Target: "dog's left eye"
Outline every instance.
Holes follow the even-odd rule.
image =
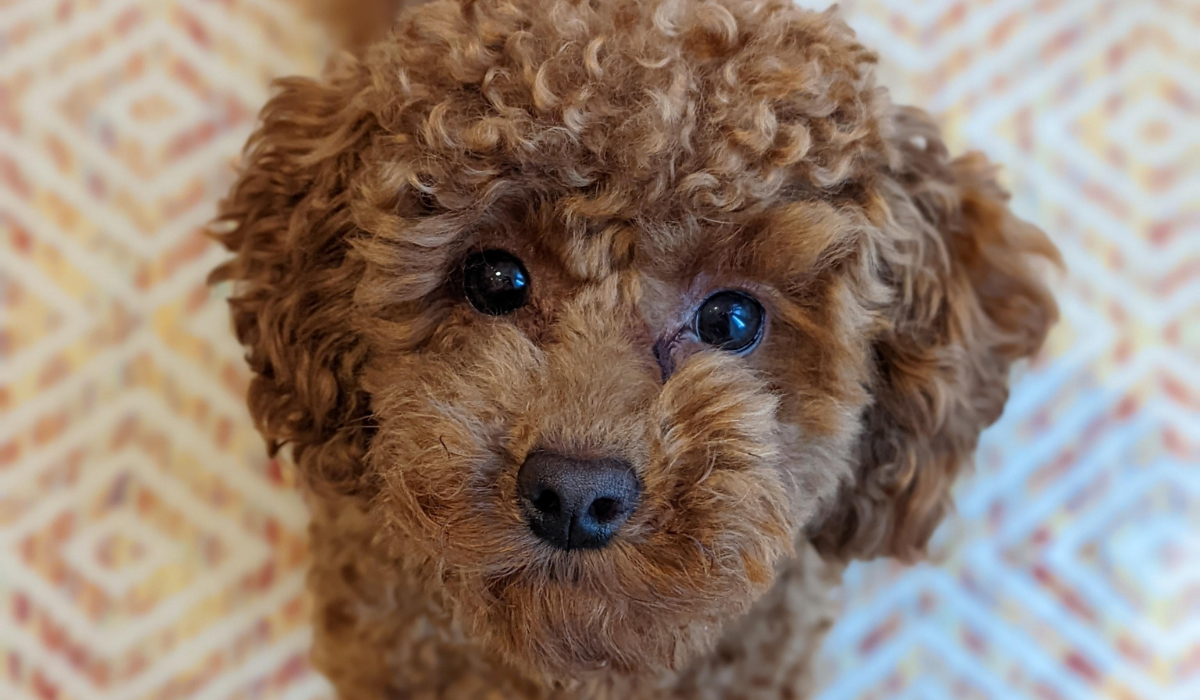
[[[760,340],[764,313],[762,307],[755,299],[744,293],[735,291],[721,291],[709,297],[702,303],[695,316],[695,327],[698,337],[705,343],[730,352],[745,352],[752,348]]]
[[[515,311],[527,303],[529,292],[529,276],[521,261],[515,256],[503,250],[488,250],[474,253],[467,257],[463,264],[463,292],[473,307],[482,313],[490,315],[503,315]]]

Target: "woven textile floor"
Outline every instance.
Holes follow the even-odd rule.
[[[223,294],[205,289],[203,276],[223,256],[200,235],[274,75],[318,72],[330,41],[290,0],[0,0],[0,698],[82,700],[328,698],[329,688],[307,665],[304,516],[287,467],[267,459],[242,403],[246,381],[240,350],[230,338]],[[1063,251],[1070,270],[1058,283],[1064,317],[1042,358],[1023,372],[1004,419],[985,436],[976,473],[959,488],[959,514],[938,532],[933,562],[907,570],[883,563],[854,566],[842,593],[847,611],[823,650],[821,700],[1195,700],[1200,697],[1200,72],[1200,2],[1193,0],[867,0],[842,6],[852,26],[885,57],[881,73],[898,100],[924,105],[940,116],[955,148],[979,147],[1004,164],[1019,213],[1044,225]]]

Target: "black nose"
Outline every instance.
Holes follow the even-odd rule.
[[[629,463],[616,459],[579,459],[545,451],[535,451],[529,455],[519,470],[517,487],[523,513],[531,530],[543,540],[563,550],[604,547],[637,506],[640,491],[638,480]]]

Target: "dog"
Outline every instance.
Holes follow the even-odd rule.
[[[252,373],[248,406],[272,454],[288,445],[312,513],[310,587],[315,607],[314,662],[345,698],[740,698],[801,698],[811,691],[810,659],[837,611],[829,597],[848,561],[880,557],[915,560],[951,505],[951,484],[970,465],[980,432],[1002,414],[1012,364],[1037,353],[1058,313],[1044,278],[1059,256],[1044,232],[1012,215],[992,165],[980,154],[950,157],[934,122],[920,110],[893,105],[872,77],[876,58],[834,14],[807,11],[782,0],[441,0],[401,11],[390,34],[359,54],[336,57],[321,79],[282,78],[246,148],[243,170],[220,208],[216,235],[233,255],[210,278],[233,286],[230,312]]]

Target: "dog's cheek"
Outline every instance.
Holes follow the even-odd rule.
[[[780,441],[785,429],[777,422],[778,400],[766,385],[734,358],[714,351],[691,358],[666,388],[659,406],[661,424],[666,428],[662,437],[663,465],[668,466],[664,487],[675,519],[664,526],[662,534],[679,533],[702,545],[715,569],[728,576],[743,577],[753,590],[768,585],[776,561],[787,553],[797,524],[788,503],[787,470]]]
[[[713,470],[738,471],[774,468],[778,460],[777,419],[778,400],[755,374],[743,366],[739,359],[717,351],[706,351],[689,358],[666,385],[653,409],[653,419],[659,430],[660,476],[669,478],[669,487],[681,492],[694,486]]]
[[[442,356],[412,355],[378,360],[369,373],[373,412],[379,427],[368,458],[381,486],[372,509],[381,526],[407,540],[410,544],[436,553],[447,563],[486,567],[498,551],[510,551],[521,530],[515,503],[515,484],[504,481],[511,461],[508,442],[516,406],[528,396],[530,378],[537,376],[538,356],[519,338],[504,330],[486,335],[472,346]]]
[[[757,354],[756,360],[779,394],[777,442],[788,503],[796,522],[807,527],[835,497],[841,484],[852,479],[852,466],[862,429],[862,415],[872,399],[867,389],[871,359],[869,342],[875,317],[865,311],[848,278],[839,271],[832,270],[814,279],[789,299],[775,299],[773,333]]]
[[[613,616],[614,628],[646,642],[637,648],[641,663],[670,667],[705,650],[726,621],[743,614],[771,585],[777,563],[789,553],[797,525],[788,506],[776,417],[777,399],[738,358],[710,351],[690,358],[667,385],[650,413],[657,435],[646,474],[644,503],[631,521],[621,550],[604,563],[609,600],[597,602],[623,612]]]
[[[380,482],[380,488],[372,509],[387,532],[399,531],[409,543],[425,548],[433,548],[463,516],[463,495],[470,490],[471,466],[488,458],[479,435],[479,426],[455,420],[452,414],[443,413],[432,402],[398,392],[376,397],[374,406],[380,426],[369,456],[373,470]]]
[[[708,605],[700,615],[694,608],[706,602],[693,600],[689,605],[681,605],[678,597],[655,598],[644,594],[640,599],[629,598],[618,572],[627,562],[597,557],[589,564],[574,560],[572,573],[561,571],[551,575],[551,567],[515,574],[487,577],[461,577],[448,581],[448,589],[458,605],[457,615],[482,645],[528,673],[552,683],[571,684],[598,673],[645,678],[669,669],[679,669],[698,653],[713,647],[722,621],[712,616]],[[650,586],[659,592],[677,589],[681,582],[676,573],[656,572],[665,577]],[[637,577],[643,581],[636,589],[644,591],[645,578],[656,573],[644,571]]]

